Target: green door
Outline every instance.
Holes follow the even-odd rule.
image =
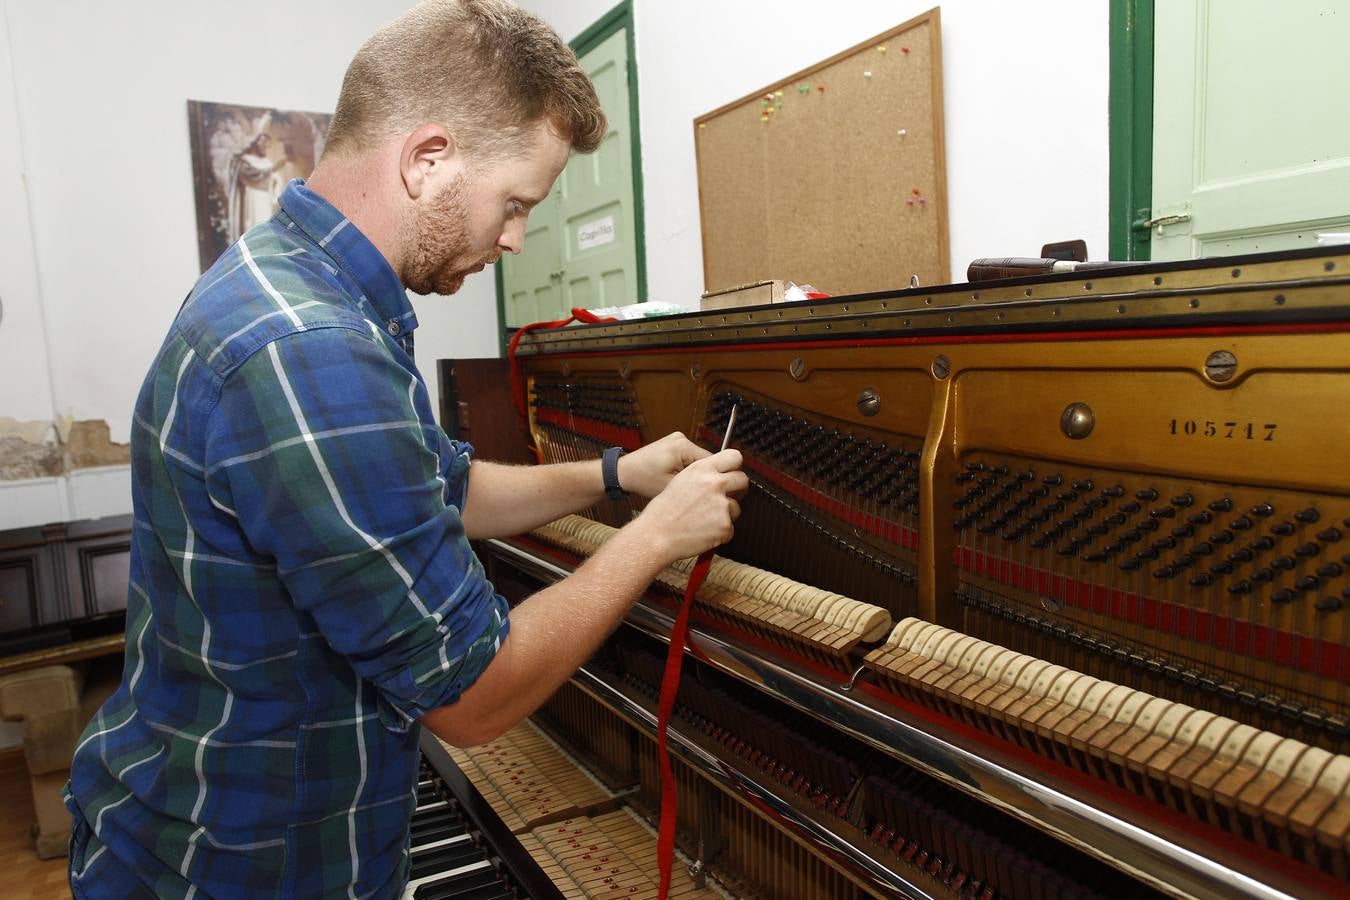
[[[523,252],[518,256],[508,255],[502,258],[503,301],[506,327],[516,327],[535,321],[564,318],[573,307],[593,308],[638,303],[637,236],[634,221],[633,141],[628,86],[629,71],[626,30],[616,31],[579,58],[593,82],[609,123],[608,134],[595,154],[572,156],[548,199],[531,213]]]
[[[516,327],[533,322],[566,318],[558,313],[566,308],[561,296],[561,246],[559,238],[559,187],[556,183],[550,196],[531,211],[525,232],[523,252],[519,255],[505,254],[501,259],[504,297],[503,306],[507,326]]]
[[[1167,0],[1155,4],[1153,165],[1152,260],[1172,260],[1313,246],[1318,232],[1350,232],[1350,121],[1343,96],[1350,74],[1350,8],[1335,0]]]

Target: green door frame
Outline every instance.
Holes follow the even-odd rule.
[[[645,224],[637,75],[632,8],[632,0],[623,0],[618,5],[602,16],[569,43],[578,59],[619,30],[626,29],[626,44],[628,63],[627,80],[630,111],[631,155],[634,227],[636,234],[636,274],[639,303],[647,299],[647,280],[645,250]],[[504,300],[504,285],[502,267],[498,264],[495,268],[496,300],[500,337],[500,352],[504,357],[510,337],[509,330],[505,327]]]
[[[1146,260],[1150,258],[1150,230],[1141,224],[1151,218],[1153,93],[1154,0],[1110,0],[1110,92],[1109,101],[1110,165],[1109,258],[1113,260]]]

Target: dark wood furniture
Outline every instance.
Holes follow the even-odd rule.
[[[131,517],[127,515],[0,531],[0,664],[8,671],[18,667],[11,658],[42,650],[41,665],[59,661],[50,655],[56,646],[78,644],[82,649],[67,649],[70,659],[119,649],[124,624],[129,573]]]

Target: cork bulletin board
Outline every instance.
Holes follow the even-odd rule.
[[[812,285],[834,295],[906,287],[915,274],[923,285],[948,282],[949,264],[942,106],[939,11],[936,7],[910,21],[694,120],[706,291],[769,279],[784,279]]]

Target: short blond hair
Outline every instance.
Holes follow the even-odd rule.
[[[427,123],[444,124],[464,150],[490,159],[521,146],[541,118],[577,152],[590,153],[598,147],[608,128],[592,83],[573,52],[545,22],[504,0],[424,0],[379,30],[361,48],[348,66],[324,152],[345,155],[371,151],[385,140]]]

